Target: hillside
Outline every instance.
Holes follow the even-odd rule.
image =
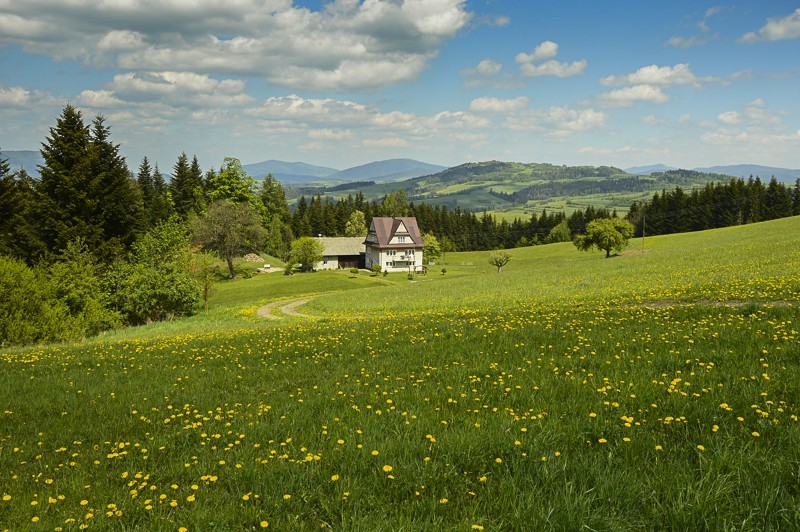
[[[330,176],[331,180],[344,182],[361,181],[391,182],[400,181],[434,173],[444,170],[446,167],[422,162],[411,159],[392,159],[388,160],[377,161],[343,170]]]
[[[282,182],[289,183],[306,183],[318,181],[323,178],[326,178],[338,172],[337,169],[312,165],[300,162],[289,162],[274,160],[261,161],[262,162],[243,165],[243,170],[255,179],[261,180],[269,174]]]
[[[332,271],[290,276],[267,274],[217,285],[208,315],[116,332],[91,341],[0,352],[0,435],[8,452],[0,453],[2,526],[11,530],[62,527],[65,522],[102,528],[179,529],[245,529],[306,530],[330,528],[353,530],[731,529],[745,522],[754,529],[796,529],[800,524],[794,469],[800,446],[800,370],[796,363],[800,301],[800,217],[719,230],[646,239],[645,252],[608,259],[561,244],[511,250],[512,260],[500,275],[486,263],[487,253],[447,254],[445,275],[433,273],[410,282],[402,274],[374,277]],[[257,307],[284,298],[286,302],[312,299],[298,310],[316,317],[258,318]]]
[[[334,198],[339,198],[360,192],[369,200],[381,198],[396,188],[403,188],[413,202],[445,205],[475,211],[509,212],[513,216],[526,216],[528,211],[541,209],[570,211],[589,205],[623,211],[634,201],[649,198],[653,192],[680,185],[686,188],[701,186],[710,181],[720,179],[719,175],[685,171],[662,172],[651,176],[634,176],[616,167],[600,166],[562,166],[543,163],[524,163],[490,161],[460,165],[433,174],[395,183],[355,184],[351,187],[340,186],[334,191],[320,191]],[[301,193],[314,194],[312,189],[303,189]]]

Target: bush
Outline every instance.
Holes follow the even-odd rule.
[[[44,341],[55,341],[68,337],[70,317],[67,305],[56,298],[48,278],[40,271],[31,269],[15,258],[0,256],[0,294],[4,294],[0,299],[0,346],[21,345]]]
[[[359,269],[357,268],[352,268],[351,267],[350,272],[354,277],[358,275],[359,271]]]
[[[371,268],[371,272],[372,272],[374,276],[376,276],[381,273],[381,268],[380,264],[373,264]]]
[[[187,272],[176,268],[155,269],[143,264],[119,264],[108,278],[110,289],[112,293],[112,306],[121,313],[125,322],[131,325],[138,325],[193,314],[195,305],[200,295],[199,288]]]

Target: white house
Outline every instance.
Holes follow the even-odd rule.
[[[343,269],[358,268],[364,268],[364,255],[365,251],[363,237],[321,237],[316,239],[323,245],[323,259],[314,266],[315,270]]]
[[[371,269],[374,264],[379,264],[382,271],[396,272],[405,271],[416,271],[423,268],[423,250],[424,246],[415,217],[373,217],[368,234],[363,243],[366,247],[366,268]]]

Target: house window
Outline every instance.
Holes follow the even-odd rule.
[[[398,236],[398,242],[401,243],[405,243],[406,241],[406,237],[402,236]]]
[[[396,250],[392,249],[387,251],[387,255],[391,256],[395,256],[396,252]]]

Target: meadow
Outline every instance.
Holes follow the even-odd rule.
[[[609,259],[562,244],[510,250],[512,261],[499,273],[485,261],[489,253],[448,253],[443,276],[437,267],[410,282],[401,274],[375,277],[338,272],[258,276],[216,286],[209,312],[184,320],[120,331],[78,343],[0,351],[0,529],[225,530],[465,530],[798,529],[800,520],[800,216],[764,223],[697,233],[650,238],[632,242],[628,253]],[[313,297],[302,309],[313,318],[259,319],[255,309],[269,301]]]

